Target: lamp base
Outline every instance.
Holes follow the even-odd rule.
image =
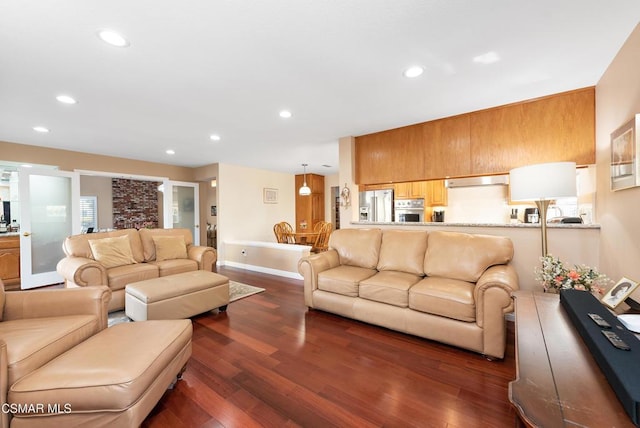
[[[546,222],[547,216],[547,209],[550,203],[550,200],[539,200],[535,202],[539,212],[539,219],[541,226],[541,233],[542,253],[543,258],[548,255],[547,246],[547,220]]]

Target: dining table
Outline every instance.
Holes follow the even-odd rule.
[[[294,232],[293,234],[294,240],[296,244],[307,245],[312,245],[315,241],[317,237],[319,234],[319,232]]]

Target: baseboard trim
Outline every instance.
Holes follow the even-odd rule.
[[[285,277],[295,279],[303,279],[302,275],[292,272],[259,266],[241,263],[230,261],[225,261],[223,265],[226,266],[234,267],[253,271]]]

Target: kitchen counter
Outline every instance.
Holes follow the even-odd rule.
[[[0,232],[0,238],[7,237],[16,236],[20,236],[20,232]]]
[[[485,227],[510,228],[540,229],[540,223],[518,223],[514,224],[508,223],[463,223],[441,222],[378,222],[352,221],[350,224],[362,226],[392,226],[401,227],[410,226],[465,227]],[[568,229],[600,229],[600,224],[564,223],[547,223],[547,228]]]

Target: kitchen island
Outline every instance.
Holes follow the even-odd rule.
[[[349,227],[358,228],[378,228],[385,229],[389,228],[411,230],[419,229],[428,231],[443,230],[476,234],[496,235],[509,237],[514,245],[514,257],[512,262],[518,274],[520,282],[520,288],[524,290],[538,291],[542,288],[535,278],[534,268],[541,265],[540,259],[542,255],[541,242],[541,224],[523,223],[512,224],[498,223],[460,223],[438,222],[409,223],[387,222],[364,222],[352,221]],[[597,268],[599,259],[600,225],[596,224],[571,224],[547,223],[547,229],[549,254],[559,258],[569,265],[582,264]]]

